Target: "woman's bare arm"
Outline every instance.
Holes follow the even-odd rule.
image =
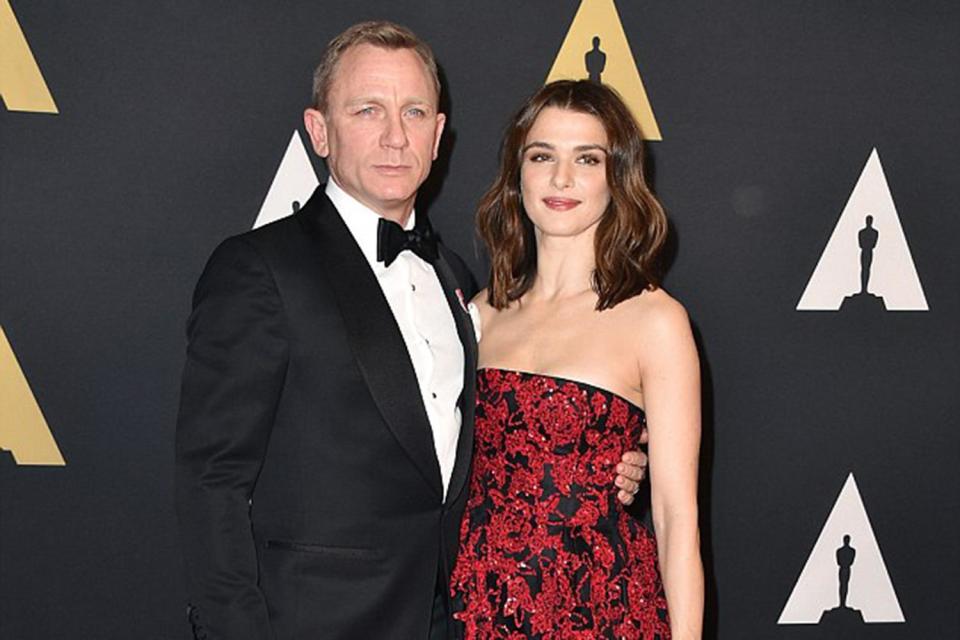
[[[687,315],[682,306],[663,292],[644,310],[638,358],[649,432],[649,456],[652,508],[661,571],[668,604],[673,640],[701,639],[704,597],[704,583],[699,537],[697,491],[701,423],[699,361]]]

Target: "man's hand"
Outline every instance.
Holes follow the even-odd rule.
[[[623,454],[621,461],[616,468],[618,474],[615,480],[615,484],[619,489],[617,497],[622,504],[627,505],[632,504],[642,482],[645,478],[647,469],[648,459],[646,454],[638,450],[633,450]],[[645,443],[648,439],[647,429],[644,429],[640,439],[641,443]]]

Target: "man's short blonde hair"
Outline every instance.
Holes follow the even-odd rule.
[[[315,70],[313,77],[313,107],[326,114],[329,91],[340,58],[346,51],[355,46],[367,44],[386,49],[412,49],[420,58],[433,81],[438,101],[440,93],[440,82],[435,58],[430,46],[409,29],[401,25],[387,21],[369,21],[353,25],[330,41],[327,46],[322,60]]]

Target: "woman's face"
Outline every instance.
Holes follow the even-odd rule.
[[[601,121],[592,115],[554,107],[547,107],[538,116],[528,134],[523,149],[520,176],[523,207],[537,230],[538,237],[547,236],[569,237],[592,232],[606,210],[611,198],[606,178],[607,148],[607,136]]]

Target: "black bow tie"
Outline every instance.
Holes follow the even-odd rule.
[[[429,263],[433,263],[438,258],[437,237],[425,216],[419,216],[413,230],[406,231],[397,223],[383,218],[379,219],[378,226],[377,260],[384,262],[385,266],[389,266],[403,250],[411,250],[422,259]]]

